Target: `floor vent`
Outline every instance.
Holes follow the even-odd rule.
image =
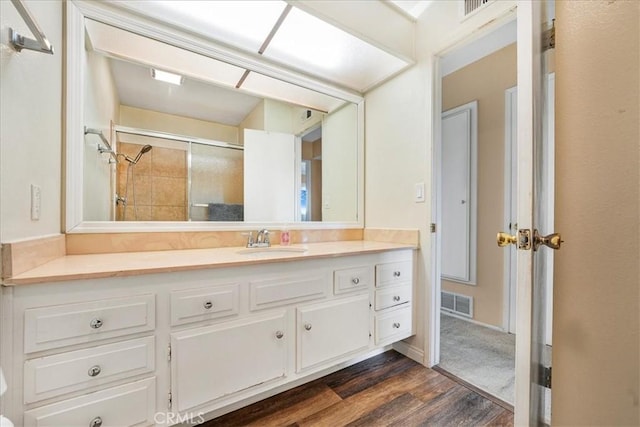
[[[467,17],[475,12],[493,0],[462,0],[463,7],[462,8],[462,16],[466,18]]]
[[[448,312],[471,318],[473,317],[473,300],[471,297],[450,292],[442,291],[441,294],[441,309]]]

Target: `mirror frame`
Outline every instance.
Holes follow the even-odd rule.
[[[64,228],[66,233],[157,232],[166,231],[213,231],[254,229],[266,227],[278,228],[285,226],[307,229],[364,228],[364,99],[361,94],[298,73],[267,60],[258,54],[254,55],[232,49],[200,36],[162,24],[156,21],[108,3],[79,0],[66,1],[66,36],[65,117],[65,181],[63,185]],[[179,221],[171,222],[147,222],[83,221],[84,124],[84,89],[85,73],[82,59],[85,46],[85,17],[199,54],[245,68],[288,83],[303,87],[356,104],[358,108],[357,139],[357,217],[356,221],[336,222],[299,222],[291,223]]]

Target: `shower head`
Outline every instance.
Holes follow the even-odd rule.
[[[152,145],[144,145],[136,156],[134,160],[130,157],[125,155],[125,160],[135,165],[139,161],[143,154],[144,154],[148,152],[152,149]]]

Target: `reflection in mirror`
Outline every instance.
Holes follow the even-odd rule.
[[[100,129],[110,142],[116,158],[99,150],[100,139],[94,135],[84,135],[83,221],[204,221],[233,222],[237,221],[276,222],[315,221],[354,222],[358,220],[358,105],[250,72],[254,81],[273,80],[252,92],[227,86],[223,78],[235,79],[240,68],[91,20],[85,20],[84,97],[84,120],[89,127]],[[289,135],[291,144],[278,155],[271,143],[253,144],[247,140],[253,131]],[[155,80],[153,70],[168,71],[179,75],[175,83]],[[285,173],[287,181],[268,184],[269,178]],[[213,63],[226,71],[210,73]]]

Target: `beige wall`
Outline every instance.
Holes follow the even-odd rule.
[[[86,75],[84,98],[84,123],[88,127],[100,130],[115,150],[115,143],[111,139],[111,123],[116,123],[119,119],[119,112],[120,102],[110,69],[107,57],[97,54],[92,51],[86,51],[85,64]],[[110,154],[98,152],[98,145],[104,145],[99,136],[90,134],[85,136],[84,141],[83,214],[83,219],[87,221],[103,221],[112,220],[113,202],[114,198],[112,187],[112,165],[108,162],[111,158]]]
[[[430,363],[431,350],[428,344],[433,332],[430,307],[435,294],[431,276],[432,237],[428,228],[431,221],[431,189],[433,134],[433,112],[436,105],[433,81],[434,75],[433,56],[463,40],[475,29],[482,28],[477,34],[487,30],[490,23],[496,24],[515,6],[513,1],[492,2],[482,10],[461,23],[459,19],[457,2],[437,1],[418,20],[416,28],[416,64],[394,78],[366,94],[365,121],[366,146],[365,151],[365,226],[375,228],[414,228],[420,231],[420,250],[417,257],[416,284],[417,335],[408,341],[416,350],[424,352],[426,365]],[[416,203],[413,197],[415,183],[425,182],[425,203]]]
[[[495,244],[495,233],[503,228],[504,218],[505,97],[505,90],[516,85],[516,45],[513,44],[444,77],[442,83],[442,110],[446,111],[474,100],[478,100],[477,189],[477,265],[476,286],[466,285],[450,281],[442,280],[443,290],[470,296],[474,299],[474,320],[501,328],[505,325],[503,317],[505,300],[504,267],[504,258],[507,252]]]
[[[250,129],[265,130],[265,103],[262,99],[254,108],[243,120],[239,125],[239,141],[241,145],[244,145],[244,129]]]
[[[28,238],[61,233],[61,179],[62,133],[61,119],[62,111],[62,59],[63,55],[62,30],[62,2],[25,1],[27,6],[54,47],[55,56],[24,50],[18,53],[7,44],[8,27],[12,27],[25,36],[30,36],[30,31],[10,1],[0,1],[0,20],[2,32],[0,75],[0,239],[2,243]],[[32,221],[30,215],[30,183],[41,187],[41,207],[40,220]]]
[[[121,105],[120,112],[119,124],[125,126],[197,137],[236,144],[238,143],[238,128],[234,126],[230,126],[217,123],[168,114],[158,112],[144,109]]]
[[[289,133],[293,133],[292,110],[293,106],[281,102],[269,99],[265,99],[264,102],[265,106],[264,111],[264,130],[276,132]]]
[[[556,425],[640,425],[639,385],[640,347],[639,267],[640,261],[640,175],[640,94],[639,29],[640,2],[635,1],[560,1],[556,3],[557,26],[556,73],[556,228],[566,242],[555,258],[554,298],[552,423]]]
[[[348,104],[327,115],[323,120],[322,131],[322,221],[356,221],[358,206],[357,183],[358,177],[357,158],[358,149],[357,144],[357,104]]]

